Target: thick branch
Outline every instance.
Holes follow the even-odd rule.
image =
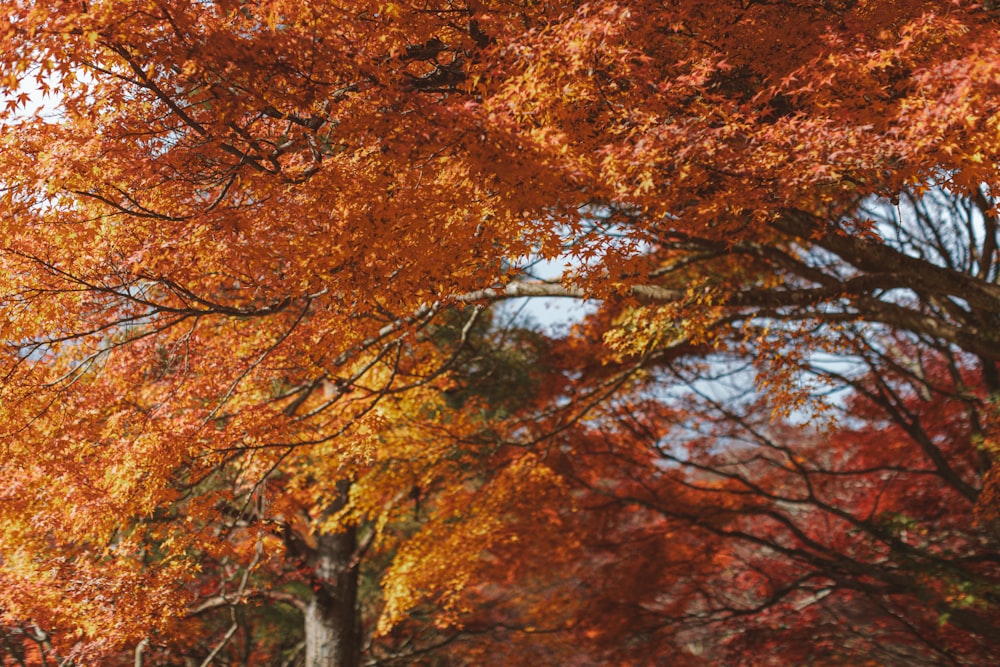
[[[219,595],[207,599],[188,610],[188,616],[196,616],[217,609],[240,604],[252,599],[261,599],[273,602],[281,602],[289,605],[304,613],[308,604],[293,594],[282,591],[251,589],[243,593],[238,599],[228,596]]]

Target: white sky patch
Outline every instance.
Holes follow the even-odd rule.
[[[537,328],[546,334],[558,336],[567,334],[571,326],[596,310],[598,302],[573,298],[550,298],[529,297],[509,300],[501,303],[496,307],[497,319],[501,322]],[[571,262],[567,258],[557,260],[537,260],[528,264],[527,275],[541,281],[555,281],[572,268]]]
[[[22,79],[20,89],[14,93],[6,94],[0,94],[0,107],[3,111],[4,121],[8,124],[15,125],[21,122],[37,117],[55,119],[61,116],[62,99],[57,90],[55,77],[49,77],[46,82],[50,84],[48,93],[44,92],[33,76],[28,75]],[[16,101],[16,107],[11,105]]]

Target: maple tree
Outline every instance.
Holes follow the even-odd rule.
[[[1000,24],[991,3],[918,1],[640,2],[130,2],[70,0],[0,8],[0,85],[6,98],[0,153],[3,471],[8,484],[0,493],[0,602],[7,659],[26,665],[54,652],[75,661],[283,661],[300,651],[307,665],[356,665],[363,647],[375,659],[508,660],[495,639],[544,661],[634,664],[670,650],[681,660],[764,660],[786,641],[805,659],[835,663],[883,646],[881,661],[980,661],[995,645],[996,433],[991,397],[999,393],[996,166],[1000,160]],[[600,301],[600,309],[564,338],[489,327],[489,302],[546,295]],[[848,391],[842,424],[824,432],[791,424],[821,390]],[[703,382],[734,359],[746,361],[761,397],[705,393]],[[531,279],[531,261],[560,258],[573,267],[557,282]],[[53,111],[25,115],[29,85],[52,96]],[[706,629],[720,627],[723,639],[706,648]],[[381,592],[357,600],[371,576]]]
[[[711,664],[856,664],[870,659],[875,664],[987,664],[995,651],[996,535],[976,521],[974,483],[984,470],[976,421],[991,414],[978,379],[947,357],[909,348],[911,368],[880,365],[874,373],[850,379],[852,393],[844,400],[842,424],[821,430],[771,420],[768,398],[720,401],[708,393],[686,401],[684,416],[618,409],[625,437],[601,433],[596,456],[615,456],[617,476],[592,477],[585,483],[607,503],[611,497],[647,518],[633,530],[649,544],[633,556],[639,564],[616,563],[618,572],[645,567],[633,589],[612,584],[604,594],[630,609],[631,632],[644,638],[635,655],[647,658],[661,650],[654,642],[690,647]],[[673,363],[668,371],[693,382],[689,368]],[[662,535],[686,535],[682,547]],[[648,472],[651,464],[668,471],[656,477]],[[648,569],[659,557],[671,565]],[[651,572],[663,578],[650,585]]]

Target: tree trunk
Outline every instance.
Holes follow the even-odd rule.
[[[305,613],[305,667],[357,667],[360,663],[360,634],[357,620],[358,566],[356,554],[357,546],[356,529],[352,527],[335,534],[318,536],[313,569],[313,594]],[[331,514],[339,510],[346,501],[348,484],[342,491],[343,501],[327,511]]]

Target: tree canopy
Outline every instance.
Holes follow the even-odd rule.
[[[0,6],[0,375],[0,652],[6,664],[362,664],[864,664],[987,664],[1000,648],[1000,475],[997,471],[1000,296],[997,199],[1000,186],[1000,20],[993,2],[892,0],[528,1],[56,0]],[[509,319],[502,302],[546,297],[588,301],[594,307],[558,334]],[[557,280],[532,275],[541,259],[569,267]],[[49,97],[42,111],[29,110],[33,89]]]

